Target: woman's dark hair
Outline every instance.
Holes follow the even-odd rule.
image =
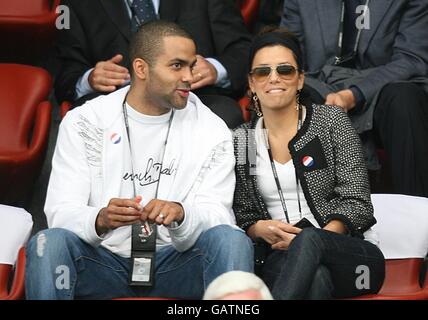
[[[303,55],[298,38],[292,33],[287,30],[287,29],[275,26],[267,26],[262,29],[258,35],[254,38],[250,48],[249,55],[249,64],[248,71],[251,70],[254,57],[259,50],[266,47],[270,47],[279,45],[287,48],[291,50],[296,61],[298,69],[302,73],[304,65],[303,60]]]
[[[274,26],[265,26],[253,40],[249,53],[249,61],[248,72],[251,71],[253,59],[257,52],[262,48],[276,46],[278,45],[283,46],[291,50],[296,61],[299,73],[304,71],[304,59],[299,40],[296,36],[285,28]],[[313,103],[310,94],[304,87],[300,93],[300,102],[305,105],[309,105]],[[249,108],[250,111],[255,111],[252,99]],[[251,94],[249,98],[253,98]]]

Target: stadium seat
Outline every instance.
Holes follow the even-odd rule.
[[[250,102],[251,102],[249,97],[246,95],[239,100],[239,103],[243,117],[244,121],[246,122],[250,121],[251,115],[249,109]]]
[[[428,300],[428,283],[427,272],[423,268],[423,264],[428,252],[428,198],[389,194],[372,194],[372,200],[374,207],[375,216],[378,222],[373,228],[378,233],[380,242],[379,246],[383,253],[386,259],[386,276],[383,286],[378,294],[361,296],[352,299],[365,300]],[[424,282],[420,284],[420,278],[425,278]],[[425,275],[421,274],[423,271]]]
[[[2,48],[0,51],[0,61],[4,62],[8,62],[32,64],[36,62],[46,54],[50,48],[53,42],[56,29],[55,22],[58,15],[55,10],[61,0],[2,0],[0,3],[0,28],[2,36]]]
[[[380,247],[386,258],[386,276],[383,286],[378,294],[359,296],[352,300],[428,300],[428,279],[425,274],[425,280],[421,286],[420,281],[423,262],[428,252],[428,199],[401,195],[375,194],[372,198],[375,210],[375,215],[378,222],[374,228],[379,235]],[[0,254],[0,298],[18,298],[22,297],[24,278],[25,252],[22,244],[26,242],[26,237],[21,235],[22,243],[14,246],[17,248],[21,247],[17,261],[14,282],[9,294],[5,294],[5,280],[10,276],[11,263],[4,264]],[[161,297],[133,298],[119,298],[119,300],[169,300]],[[1,229],[12,230],[2,222],[2,209],[0,205],[0,236],[5,233]],[[17,221],[6,217],[5,222]],[[0,241],[6,242],[5,240],[0,237]]]
[[[23,206],[31,195],[33,185],[41,169],[46,151],[51,114],[51,104],[47,101],[51,90],[51,78],[47,71],[40,68],[30,66],[13,64],[0,64],[0,109],[0,191],[0,203]]]
[[[2,205],[0,205],[0,290],[0,300],[16,300],[24,298],[24,283],[25,261],[25,251],[24,247],[31,233],[33,222],[30,214],[24,210],[19,208]],[[12,283],[10,287],[8,283]]]
[[[260,2],[259,0],[237,0],[237,4],[241,10],[241,14],[248,29],[251,31],[254,23],[257,16],[258,11]],[[244,95],[238,102],[240,106],[244,121],[246,122],[250,121],[251,114],[248,108],[250,104],[250,100],[248,96]]]
[[[61,118],[64,118],[65,114],[71,109],[71,102],[67,101],[63,101],[60,106],[60,112]]]

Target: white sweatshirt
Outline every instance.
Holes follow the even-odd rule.
[[[122,256],[129,257],[131,246],[131,226],[122,227],[112,231],[100,238],[97,234],[95,228],[96,217],[101,209],[107,205],[111,198],[132,198],[132,184],[123,179],[124,174],[130,167],[130,155],[122,111],[122,104],[129,86],[108,95],[99,97],[67,113],[61,124],[52,164],[52,169],[45,207],[49,228],[64,228],[74,232],[84,241],[94,246],[101,245]],[[208,109],[195,95],[191,94],[185,109],[175,111],[167,147],[165,151],[164,163],[170,163],[175,159],[174,165],[177,170],[173,175],[162,175],[159,185],[158,199],[180,202],[183,206],[185,213],[184,221],[176,228],[159,227],[158,244],[171,244],[179,251],[185,251],[192,246],[203,231],[220,224],[235,225],[235,219],[231,208],[235,184],[233,147],[231,134],[225,123]]]

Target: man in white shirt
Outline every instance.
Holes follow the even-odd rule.
[[[27,251],[26,292],[28,299],[71,299],[75,298],[107,299],[115,297],[154,296],[188,298],[201,298],[208,284],[219,275],[230,270],[253,271],[253,254],[251,242],[242,231],[236,227],[231,207],[235,183],[233,150],[231,134],[224,123],[205,106],[189,91],[193,78],[192,69],[196,62],[195,45],[190,36],[174,23],[156,21],[144,25],[137,34],[131,46],[132,76],[131,85],[108,95],[99,97],[67,113],[61,125],[54,157],[45,208],[49,229],[39,232],[30,240]],[[156,233],[157,228],[155,259],[134,259],[134,241]],[[152,286],[129,286],[128,277],[133,280],[155,282]],[[142,232],[137,236],[131,229],[140,223]],[[153,277],[143,270],[154,270]]]

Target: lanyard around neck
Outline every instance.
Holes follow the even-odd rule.
[[[130,137],[130,131],[129,127],[128,114],[126,108],[126,103],[127,95],[126,95],[123,102],[122,107],[123,114],[129,147],[131,167],[131,175],[133,184],[133,188],[134,198],[137,194],[136,191],[133,160],[133,155]],[[166,148],[170,132],[171,125],[174,117],[174,111],[172,109],[171,114],[169,119],[167,132],[162,152],[160,164],[159,177],[156,185],[156,189],[154,198],[156,199],[158,195],[158,190],[160,182],[163,166],[163,162]]]
[[[281,186],[274,161],[272,155],[271,148],[268,137],[263,120],[262,130],[264,134],[267,149],[271,165],[272,172],[274,177],[278,193],[285,216],[287,223],[290,223],[288,212],[285,201]],[[300,217],[301,219],[302,215],[300,198],[299,189],[299,181],[297,171],[295,171],[296,185],[296,190],[298,202]],[[302,124],[302,107],[299,103],[298,110],[298,116],[297,131],[301,130]]]
[[[342,1],[341,16],[339,32],[338,42],[336,58],[336,62],[340,60],[342,55],[343,37],[344,29],[345,9],[345,0]],[[354,56],[357,52],[362,30],[362,28],[358,28],[357,36],[355,42],[353,50],[351,55]],[[366,0],[364,15],[366,15],[367,10],[370,0]]]

